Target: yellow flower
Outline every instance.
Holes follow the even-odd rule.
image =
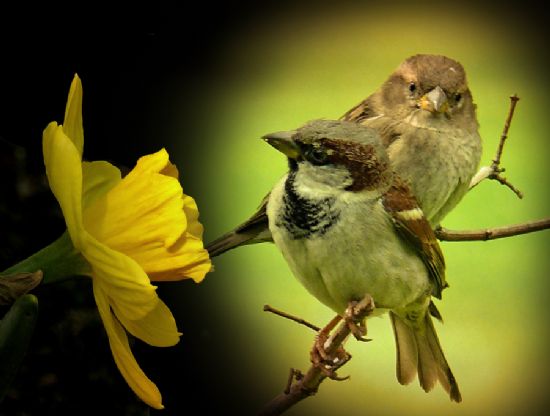
[[[48,125],[43,134],[43,153],[49,184],[61,207],[72,243],[90,265],[94,296],[107,333],[114,360],[129,386],[144,402],[155,408],[162,408],[161,395],[155,384],[144,374],[131,352],[125,330],[153,346],[171,346],[177,344],[180,335],[170,310],[158,296],[150,280],[178,280],[189,277],[199,283],[211,268],[209,256],[202,243],[202,226],[198,221],[198,209],[193,199],[184,194],[177,178],[178,173],[165,150],[140,158],[132,171],[123,178],[117,168],[104,161],[83,162],[82,85],[76,75],[70,88],[63,126],[53,122]]]

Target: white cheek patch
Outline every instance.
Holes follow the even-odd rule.
[[[330,194],[331,195],[337,191],[341,191],[353,184],[353,179],[346,168],[339,166],[315,166],[305,162],[300,162],[299,169],[296,178],[296,185],[298,190],[312,199],[320,198]]]
[[[415,220],[419,220],[424,216],[423,211],[419,208],[413,208],[415,209],[406,210],[397,212],[396,215],[400,218],[407,221]]]

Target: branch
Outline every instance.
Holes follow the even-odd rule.
[[[289,384],[284,392],[274,398],[260,411],[259,416],[273,416],[281,414],[305,398],[315,395],[320,385],[327,377],[326,372],[318,365],[312,364],[305,375],[297,370],[292,369],[290,375]],[[325,352],[329,357],[334,356],[347,338],[351,331],[349,321],[343,320],[335,332],[324,345]],[[351,318],[352,322],[361,322],[372,312],[374,305],[370,296],[366,296],[362,301],[358,302],[352,310],[352,314]],[[296,382],[292,384],[292,378],[296,378]],[[331,320],[330,326],[334,320]]]
[[[507,138],[508,133],[516,106],[518,101],[519,101],[519,97],[515,94],[510,97],[510,107],[508,115],[505,124],[504,128],[495,157],[493,160],[493,165],[499,166],[501,157],[503,152],[504,145]]]
[[[285,318],[293,321],[312,329],[317,332],[321,330],[321,328],[320,328],[315,325],[310,323],[302,318],[296,317],[285,312],[278,310],[274,308],[269,305],[264,305],[263,310]]]
[[[505,142],[508,136],[508,132],[511,124],[516,105],[519,100],[519,96],[515,95],[510,96],[510,106],[507,118],[506,119],[502,135],[501,136],[495,157],[492,161],[491,166],[485,166],[481,168],[471,180],[469,188],[472,189],[485,179],[490,179],[495,180],[511,189],[520,199],[523,198],[523,193],[512,184],[504,177],[500,174],[506,170],[500,167],[500,164]]]
[[[541,220],[507,226],[477,230],[456,231],[447,229],[439,226],[435,231],[437,238],[442,241],[485,241],[525,234],[550,228],[550,218],[546,218]],[[514,94],[510,98],[510,106],[508,114],[495,156],[490,166],[485,166],[481,168],[471,180],[469,189],[472,189],[485,179],[490,179],[495,180],[511,189],[519,198],[523,198],[523,193],[520,191],[505,178],[500,174],[506,170],[500,167],[501,159],[516,105],[519,100],[518,96]]]
[[[435,233],[437,238],[442,241],[486,241],[534,232],[550,228],[550,218],[508,226],[477,230],[454,231],[441,227],[436,228]]]

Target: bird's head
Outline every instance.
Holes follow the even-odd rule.
[[[263,137],[264,140],[288,157],[290,170],[296,172],[304,186],[321,192],[335,189],[352,192],[369,191],[377,194],[382,193],[388,188],[391,182],[392,174],[388,157],[378,134],[375,130],[352,122],[325,120],[313,120],[297,130],[272,133]]]
[[[402,119],[409,117],[409,121],[419,124],[427,123],[427,127],[436,127],[450,119],[464,122],[464,126],[477,126],[475,119],[475,106],[468,86],[464,69],[460,63],[447,57],[439,55],[415,55],[402,62],[401,64],[381,87],[380,99],[385,114]],[[468,121],[474,120],[473,124]]]

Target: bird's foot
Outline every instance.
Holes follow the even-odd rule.
[[[350,301],[344,315],[344,319],[354,337],[359,341],[367,342],[372,340],[365,337],[367,333],[366,320],[366,316],[370,314],[374,309],[374,302],[371,296],[367,294],[364,298],[359,301]]]
[[[362,300],[350,302],[343,317],[338,315],[329,322],[325,327],[318,331],[311,353],[311,361],[325,376],[335,380],[344,380],[350,377],[338,377],[336,371],[351,359],[351,355],[347,353],[341,344],[350,333],[354,335],[356,339],[363,341],[370,341],[370,339],[365,338],[366,332],[365,318],[374,310],[374,301],[370,295],[366,295]],[[331,333],[343,318],[344,322],[331,336]],[[346,328],[346,332],[341,330]]]
[[[351,355],[346,352],[344,348],[340,346],[332,353],[327,353],[325,345],[329,339],[330,333],[341,320],[341,316],[337,315],[325,327],[320,330],[316,336],[314,344],[310,354],[311,362],[315,366],[327,377],[333,380],[341,381],[349,378],[349,376],[345,377],[340,377],[335,373],[338,369],[351,359]]]

